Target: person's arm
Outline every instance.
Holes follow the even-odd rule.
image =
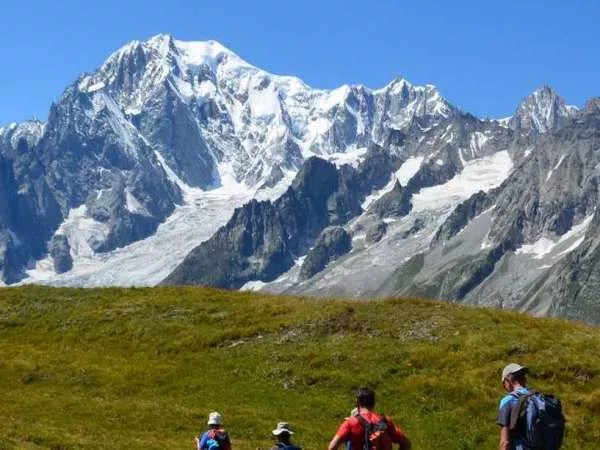
[[[386,422],[387,422],[390,435],[392,442],[399,444],[399,450],[411,450],[411,445],[410,441],[404,432],[393,422],[391,418],[385,417]]]
[[[329,445],[328,450],[337,450],[337,449],[340,445],[342,442],[342,440],[336,435],[331,441]]]
[[[198,450],[204,450],[207,448],[208,434],[209,433],[203,433],[199,442],[198,446]]]
[[[499,450],[509,450],[510,446],[511,436],[509,427],[511,422],[512,404],[515,398],[509,395],[503,398],[500,402],[498,414],[497,423],[500,427],[500,433]]]
[[[510,450],[510,435],[509,428],[507,427],[501,427],[500,435],[500,439],[499,450]]]
[[[329,445],[328,450],[335,450],[344,442],[350,439],[350,423],[349,425],[350,420],[344,420],[344,421],[339,428]]]

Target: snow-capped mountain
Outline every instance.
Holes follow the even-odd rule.
[[[507,120],[481,120],[452,106],[432,85],[416,86],[399,77],[381,89],[345,85],[333,90],[313,89],[296,77],[269,74],[247,62],[217,42],[182,42],[164,34],[142,42],[133,41],[111,55],[96,72],[84,75],[71,84],[51,108],[46,123],[35,120],[0,128],[0,273],[3,283],[34,282],[68,285],[151,285],[159,283],[196,283],[245,289],[358,296],[414,294],[556,314],[596,319],[587,294],[565,300],[567,290],[585,293],[595,267],[596,141],[598,102],[593,100],[582,110],[568,106],[551,88],[543,87],[526,98]],[[572,260],[585,261],[585,280]]]
[[[12,283],[24,277],[58,283],[105,284],[156,283],[192,249],[225,222],[235,207],[256,196],[273,197],[287,187],[307,157],[318,155],[345,162],[359,161],[370,143],[385,141],[388,130],[407,128],[418,119],[423,127],[434,125],[457,112],[432,86],[417,87],[399,78],[377,92],[361,86],[344,86],[333,91],[313,90],[297,78],[272,75],[249,64],[216,42],[182,42],[162,34],[145,42],[132,42],[116,52],[96,71],[75,81],[51,108],[46,124],[35,121],[6,127],[0,133],[2,155],[10,159],[14,171],[13,190],[18,199],[25,196],[25,186],[32,182],[32,198],[48,195],[47,205],[38,203],[25,211],[10,211],[5,221],[3,243],[3,281]],[[145,244],[156,248],[148,273],[139,270],[138,258],[144,258],[148,250]],[[32,216],[43,225],[44,233],[20,236]],[[186,242],[173,251],[170,236],[180,237],[182,232]],[[162,246],[141,242],[150,236],[165,240]],[[58,278],[55,272],[67,272]]]

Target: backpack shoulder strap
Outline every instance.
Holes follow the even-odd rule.
[[[523,411],[523,407],[530,397],[536,394],[533,392],[529,392],[521,394],[517,393],[511,393],[510,395],[514,396],[517,400],[517,403],[511,409],[510,423],[509,428],[511,431],[516,429],[520,418],[522,417]]]
[[[369,438],[372,432],[372,424],[366,418],[359,414],[356,417],[363,429],[364,439],[364,447],[367,448],[369,442]]]

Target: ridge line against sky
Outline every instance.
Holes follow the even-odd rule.
[[[600,21],[600,2],[593,0],[543,0],[493,2],[432,0],[419,2],[398,0],[342,0],[285,2],[270,0],[252,2],[225,0],[173,0],[167,3],[156,0],[105,1],[92,9],[75,0],[31,0],[27,2],[9,1],[3,7],[4,24],[0,29],[0,40],[5,43],[2,57],[4,70],[0,71],[0,126],[33,117],[46,118],[51,102],[57,100],[66,87],[84,73],[96,70],[111,53],[132,40],[145,40],[159,33],[167,33],[180,40],[195,41],[214,39],[250,63],[271,73],[296,76],[314,88],[331,89],[344,84],[361,84],[377,89],[400,76],[417,85],[432,84],[455,106],[481,117],[505,117],[511,115],[521,99],[542,85],[550,85],[570,104],[582,106],[586,99],[600,94],[600,61],[595,32]]]

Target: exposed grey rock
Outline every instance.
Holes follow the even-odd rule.
[[[367,230],[365,238],[365,243],[370,244],[377,243],[384,237],[387,230],[387,226],[385,222],[382,221],[378,222]]]
[[[352,240],[348,233],[340,226],[326,228],[316,240],[314,247],[308,253],[302,265],[300,272],[300,279],[305,280],[324,269],[328,263],[349,252],[352,247]]]
[[[73,261],[70,252],[70,246],[67,238],[63,235],[55,235],[51,240],[49,246],[49,251],[50,255],[53,259],[54,269],[57,273],[63,273],[72,269],[73,265]]]
[[[543,133],[558,129],[563,126],[568,119],[575,116],[577,112],[573,107],[567,106],[562,98],[549,86],[543,86],[524,99],[515,112],[508,124],[515,130],[534,133]]]
[[[390,217],[401,217],[406,215],[409,213],[412,206],[410,203],[410,193],[403,188],[397,180],[392,190],[383,195],[381,198],[377,199],[369,209],[369,212],[381,218]]]
[[[192,251],[170,276],[164,280],[163,284],[195,284],[238,288],[248,281],[255,279],[271,281],[291,267],[296,257],[307,252],[324,229],[332,225],[341,225],[362,212],[360,205],[367,193],[367,186],[381,186],[394,168],[390,156],[373,147],[369,152],[366,160],[356,169],[346,165],[340,168],[320,158],[314,157],[307,160],[284,195],[273,202],[261,202],[253,201],[236,210],[231,220],[210,239]],[[380,177],[381,171],[387,171],[386,176]]]
[[[463,203],[459,204],[438,230],[432,242],[434,244],[440,241],[446,241],[457,234],[475,217],[486,209],[492,206],[493,202],[493,194],[487,194],[483,191],[479,191]]]

